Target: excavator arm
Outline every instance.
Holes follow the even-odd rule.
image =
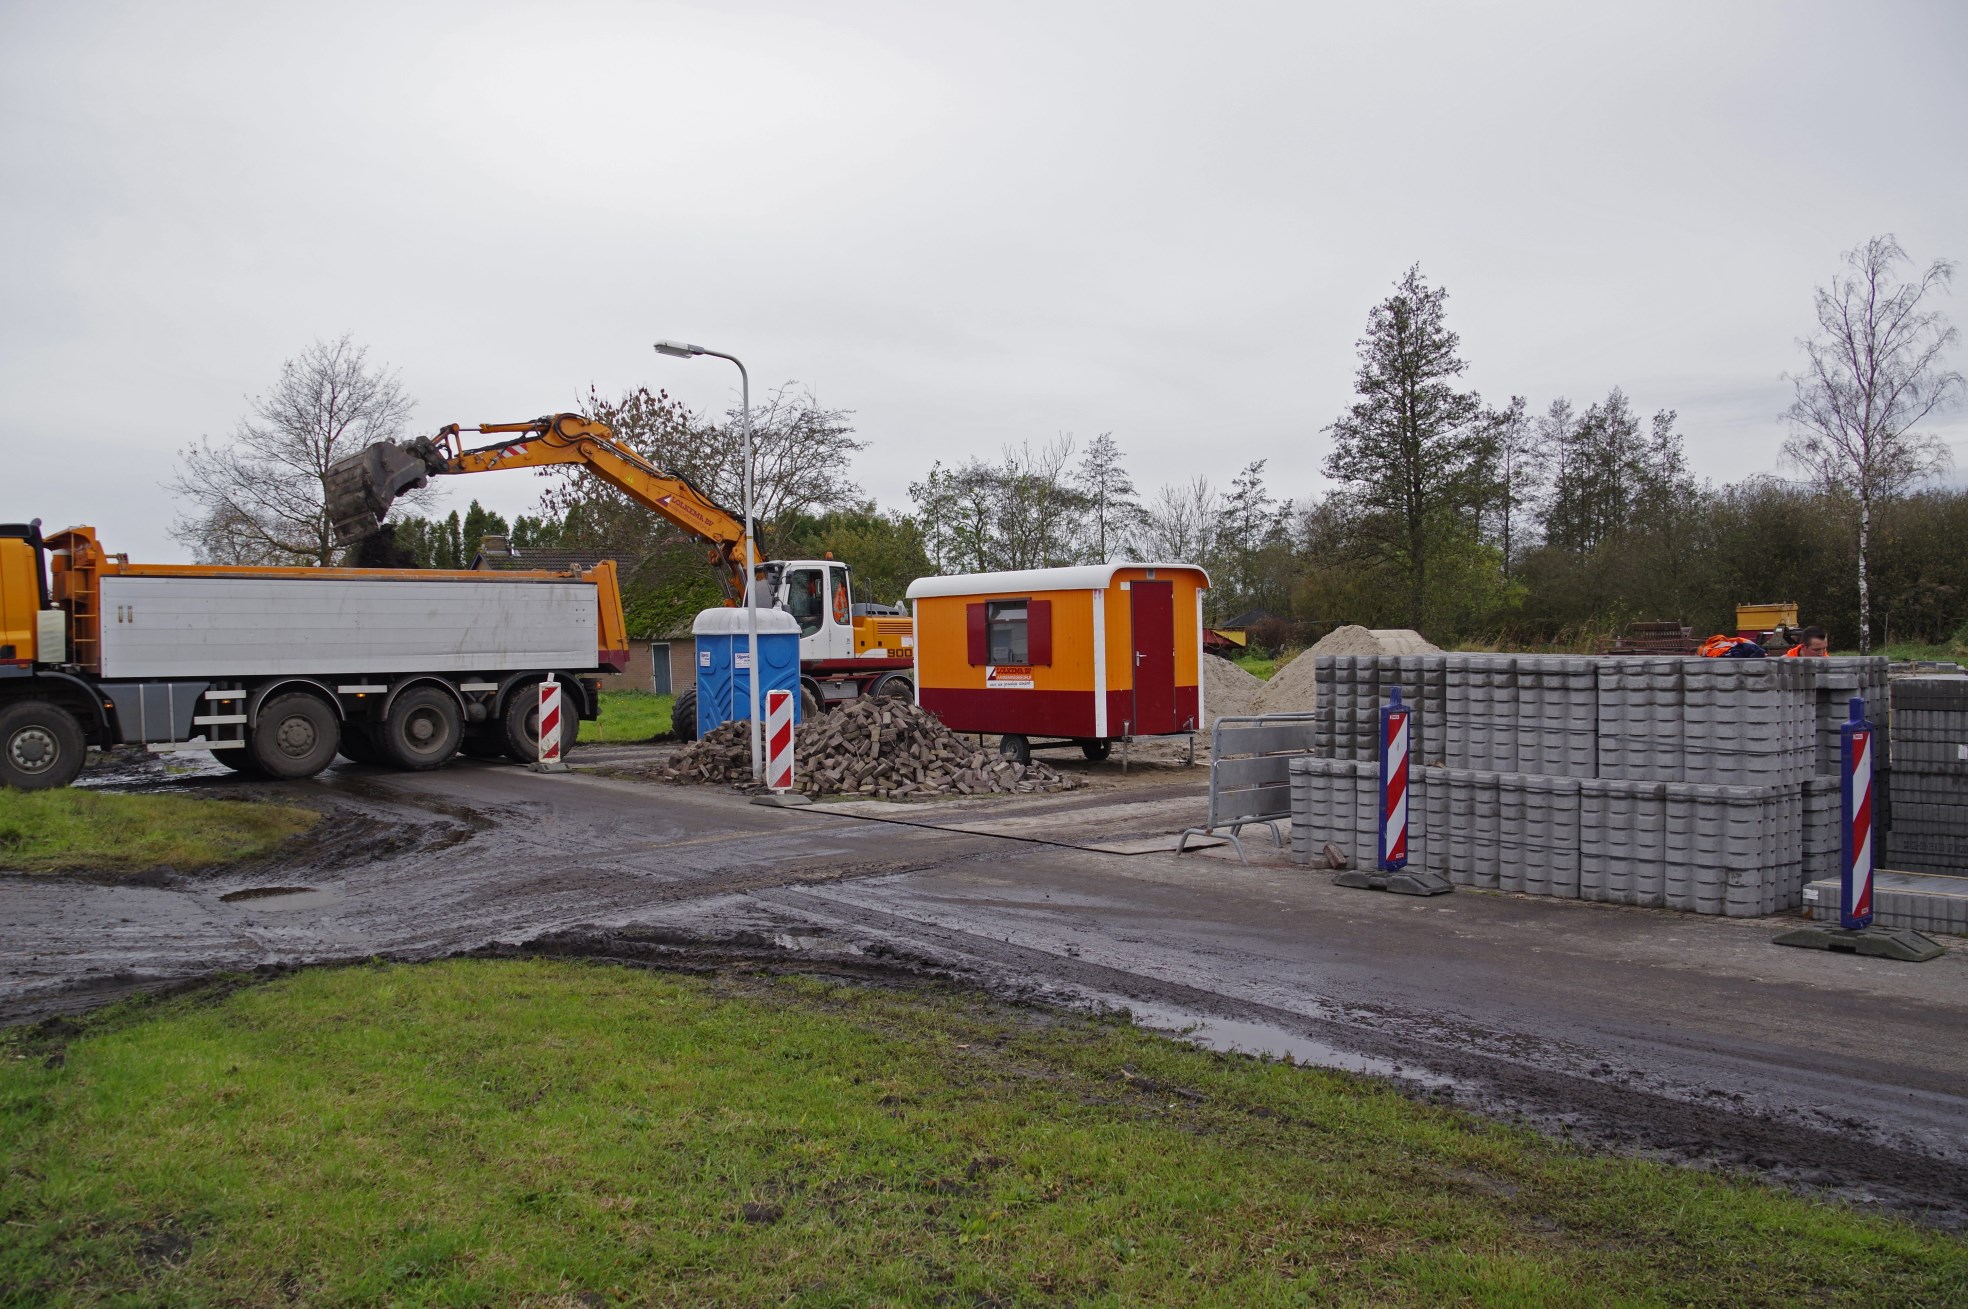
[[[743,519],[722,507],[685,478],[658,468],[617,439],[607,425],[576,414],[562,413],[520,423],[489,423],[466,429],[453,423],[432,436],[405,442],[381,442],[331,465],[327,475],[328,510],[339,543],[350,546],[374,533],[398,495],[426,484],[430,477],[558,465],[580,465],[642,506],[708,544],[729,604],[743,600],[745,578],[745,527]],[[464,449],[465,431],[512,438],[493,444]]]

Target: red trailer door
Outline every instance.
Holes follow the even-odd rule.
[[[1175,709],[1175,649],[1172,581],[1136,581],[1130,583],[1134,674],[1132,730],[1136,735],[1174,733],[1177,729]]]

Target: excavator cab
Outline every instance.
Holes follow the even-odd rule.
[[[854,658],[853,594],[850,570],[845,564],[830,560],[786,561],[781,567],[774,605],[791,615],[800,625],[802,660]]]

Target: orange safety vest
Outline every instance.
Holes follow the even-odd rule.
[[[836,587],[833,599],[833,616],[836,623],[845,624],[849,622],[849,598],[847,589],[844,583]]]
[[[1701,657],[1714,658],[1724,657],[1728,651],[1740,645],[1749,643],[1743,638],[1725,635],[1715,635],[1705,640],[1698,649],[1698,653]]]

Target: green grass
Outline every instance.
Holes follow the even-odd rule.
[[[87,871],[138,872],[166,865],[182,868],[208,865],[263,854],[316,824],[320,815],[306,809],[268,803],[205,799],[173,795],[131,795],[67,788],[33,792],[0,789],[0,869],[35,872]]]
[[[578,742],[642,742],[671,731],[671,713],[674,697],[647,692],[646,691],[604,691],[600,694],[599,719],[581,722]]]
[[[1247,651],[1234,656],[1232,662],[1260,679],[1267,680],[1290,658],[1266,657]]]
[[[1337,1074],[1206,1052],[1113,1023],[1009,1008],[967,993],[741,977],[689,978],[579,962],[458,961],[311,971],[227,994],[124,1007],[64,1037],[14,1032],[0,1055],[0,1305],[1202,1304],[1557,1305],[1962,1304],[1968,1297],[1968,1247],[1944,1236],[1738,1182],[1636,1160],[1591,1157]]]

